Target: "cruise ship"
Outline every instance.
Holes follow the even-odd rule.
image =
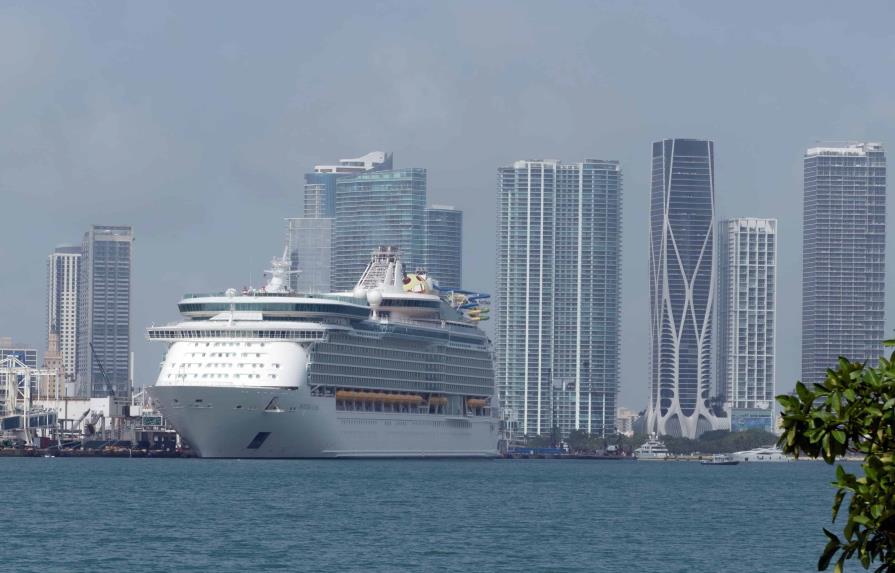
[[[268,284],[262,289],[229,290],[215,295],[186,295],[178,304],[183,321],[166,326],[150,326],[147,338],[169,344],[157,381],[149,391],[155,406],[201,457],[227,458],[492,457],[497,456],[498,422],[490,341],[476,324],[488,310],[474,304],[475,297],[442,296],[425,272],[406,273],[397,252],[388,248],[377,250],[352,292],[301,295],[288,290],[288,257],[274,258]]]

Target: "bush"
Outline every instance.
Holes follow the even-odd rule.
[[[782,413],[784,432],[778,444],[788,453],[822,458],[830,465],[850,451],[865,455],[860,478],[837,465],[834,485],[838,488],[832,505],[832,519],[835,523],[846,496],[850,496],[847,519],[840,536],[824,528],[828,542],[818,562],[818,570],[826,570],[836,557],[835,572],[841,572],[846,560],[856,556],[865,569],[878,562],[877,572],[895,572],[895,352],[888,359],[881,358],[877,369],[840,357],[836,370],[828,370],[825,382],[809,387],[798,381],[795,396],[781,395],[776,398],[784,409]],[[887,341],[885,346],[895,346],[895,341]]]

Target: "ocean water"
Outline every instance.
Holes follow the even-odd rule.
[[[506,460],[470,461],[266,461],[154,459],[0,458],[0,528],[0,561],[5,571],[155,572],[160,571],[351,571],[747,572],[812,572],[825,539],[820,529],[830,523],[833,467],[813,462],[708,467],[681,462]]]

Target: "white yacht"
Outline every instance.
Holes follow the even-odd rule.
[[[423,272],[405,273],[396,251],[381,248],[373,256],[354,291],[328,294],[296,294],[287,289],[288,257],[273,260],[269,283],[264,289],[206,295],[186,295],[179,303],[182,322],[148,329],[148,338],[169,344],[156,385],[149,390],[154,404],[201,457],[236,458],[401,457],[492,457],[497,455],[498,419],[489,339],[475,324],[484,317],[480,302],[473,294],[454,292],[443,298],[436,292],[435,283]]]
[[[782,450],[773,445],[764,447],[756,448],[751,450],[735,452],[729,455],[732,460],[744,462],[788,462],[795,461],[794,457],[784,454]]]
[[[665,445],[655,436],[651,436],[650,439],[641,446],[633,451],[636,459],[645,461],[662,460],[670,459],[671,455]]]

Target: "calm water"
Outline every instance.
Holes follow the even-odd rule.
[[[760,464],[705,468],[695,463],[560,461],[283,461],[0,458],[0,517],[0,558],[6,571],[464,571],[812,572],[824,541],[821,528],[829,523],[833,469],[821,463]]]

